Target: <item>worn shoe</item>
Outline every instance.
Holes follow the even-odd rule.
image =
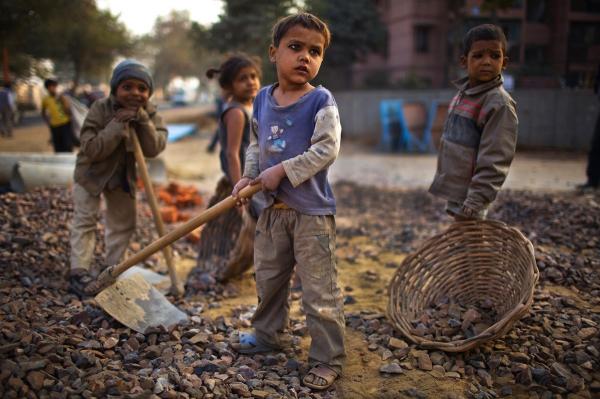
[[[328,366],[324,364],[318,364],[312,368],[306,375],[303,379],[303,384],[308,387],[314,390],[324,390],[329,388],[334,382],[338,377],[340,375],[334,370]]]
[[[239,335],[239,343],[233,344],[232,343],[232,347],[239,353],[244,354],[253,354],[273,352],[280,351],[281,348],[273,346],[260,342],[257,338],[254,332],[241,332]]]

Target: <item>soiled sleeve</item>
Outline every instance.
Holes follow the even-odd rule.
[[[145,110],[140,109],[137,122],[135,123],[135,127],[143,154],[147,157],[154,157],[164,150],[166,146],[168,134],[168,131],[162,119],[157,112],[151,112],[148,114]]]
[[[337,157],[340,149],[341,135],[341,125],[337,106],[333,105],[329,105],[320,109],[315,116],[315,127],[311,139],[311,145],[304,153],[290,159],[283,161],[283,166],[287,176],[293,186],[296,187],[312,177],[318,172],[332,164]]]
[[[114,119],[104,126],[104,119],[102,110],[102,106],[99,102],[95,102],[92,106],[85,119],[81,131],[80,140],[81,144],[80,151],[87,156],[90,160],[95,162],[104,160],[114,151],[121,142],[125,136],[124,132],[127,128],[124,123],[119,122]]]
[[[463,205],[473,210],[478,211],[488,206],[495,198],[506,178],[516,150],[518,121],[514,106],[510,102],[491,109],[487,115],[487,119],[482,134],[473,175],[469,186],[468,193]]]
[[[250,125],[250,142],[246,151],[246,155],[244,167],[243,177],[247,177],[253,179],[257,177],[260,173],[259,168],[259,158],[258,135],[258,122],[256,116],[256,109],[254,109],[253,116]]]

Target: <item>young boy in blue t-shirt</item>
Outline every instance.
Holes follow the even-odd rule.
[[[327,389],[340,374],[345,357],[343,304],[341,292],[338,287],[335,257],[335,199],[327,178],[328,168],[336,158],[340,149],[341,127],[336,103],[331,93],[321,86],[315,87],[309,83],[317,74],[330,40],[330,34],[327,25],[315,16],[305,12],[283,18],[273,27],[273,41],[269,50],[270,60],[276,65],[278,82],[262,89],[255,98],[251,131],[251,142],[247,152],[243,177],[235,186],[232,194],[236,196],[242,188],[250,184],[261,184],[268,195],[267,207],[261,214],[257,223],[254,258],[259,304],[252,321],[254,333],[241,333],[239,351],[244,354],[277,350],[285,346],[287,336],[282,332],[288,326],[290,280],[295,266],[302,283],[304,309],[306,313],[308,329],[312,340],[309,352],[309,361],[312,367],[303,380],[305,385],[314,389]]]

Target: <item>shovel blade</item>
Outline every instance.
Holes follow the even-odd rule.
[[[118,276],[117,280],[121,280],[130,278],[134,275],[139,273],[147,282],[164,294],[168,293],[171,284],[170,280],[168,276],[162,275],[151,270],[136,265],[127,270]]]
[[[109,314],[124,325],[143,334],[148,328],[161,326],[167,330],[175,325],[187,321],[187,315],[169,302],[165,296],[152,286],[139,274],[135,274],[128,278],[119,280],[96,295],[96,302]]]

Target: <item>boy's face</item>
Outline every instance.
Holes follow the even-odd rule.
[[[472,43],[471,48],[466,56],[461,56],[461,63],[462,67],[467,69],[470,85],[471,86],[490,81],[500,75],[501,71],[506,68],[508,58],[504,54],[501,41],[495,40],[479,40]]]
[[[57,85],[55,84],[50,84],[52,85],[48,85],[47,90],[50,95],[55,96],[57,93]]]
[[[242,102],[252,100],[257,94],[260,84],[260,80],[257,72],[255,68],[250,66],[241,69],[236,75],[232,83],[231,92],[235,99]]]
[[[117,102],[122,106],[126,108],[137,109],[146,105],[149,97],[149,86],[144,82],[137,79],[125,79],[119,83],[115,94]]]
[[[301,86],[309,82],[317,75],[323,60],[325,39],[321,33],[315,30],[307,29],[299,25],[290,28],[282,38],[278,47],[271,46],[269,50],[270,60],[276,64],[278,79],[280,84],[284,83],[295,86]]]

